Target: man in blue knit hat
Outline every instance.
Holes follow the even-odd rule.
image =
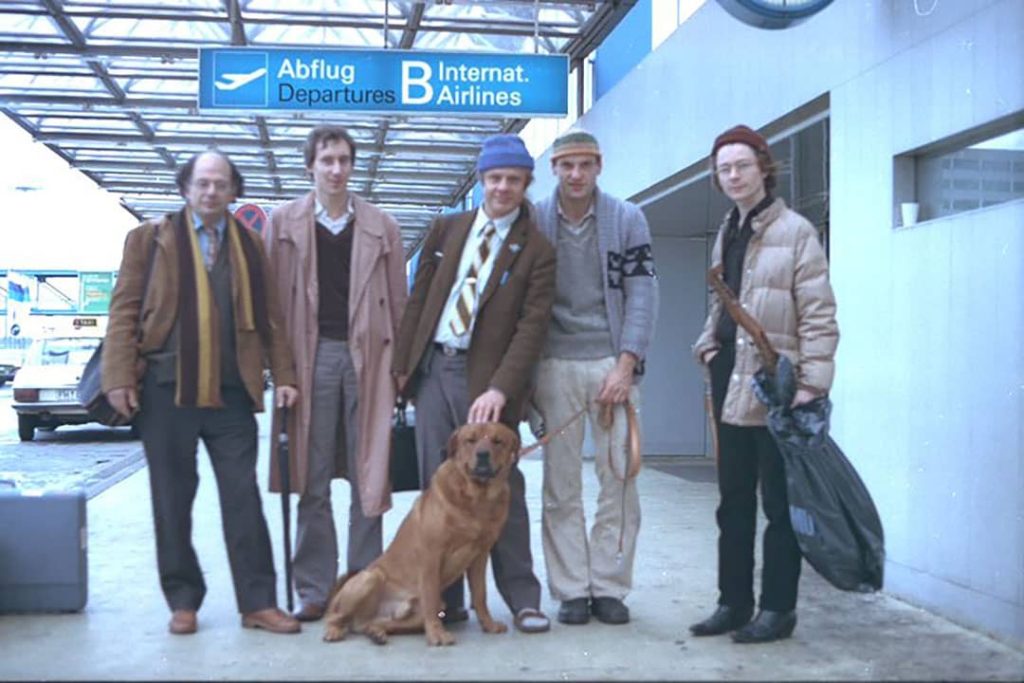
[[[417,447],[424,489],[443,460],[450,434],[464,423],[500,421],[517,431],[530,391],[530,379],[543,347],[555,292],[555,252],[550,242],[537,230],[533,208],[524,196],[533,176],[534,161],[518,135],[496,135],[484,141],[477,165],[478,177],[484,188],[484,204],[475,210],[436,217],[422,246],[414,284],[400,326],[392,366],[403,396],[415,400]],[[511,497],[507,523],[492,551],[491,562],[497,588],[513,614],[516,629],[529,633],[547,631],[551,623],[539,608],[541,588],[533,571],[524,477],[516,466],[509,475]],[[467,620],[462,579],[445,591],[443,621],[449,623]]]

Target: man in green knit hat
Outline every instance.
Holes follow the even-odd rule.
[[[615,476],[626,471],[626,402],[638,403],[637,383],[643,372],[645,354],[652,338],[657,308],[658,290],[648,225],[642,211],[634,204],[611,197],[596,186],[603,162],[597,140],[587,132],[573,131],[558,137],[553,146],[550,165],[559,182],[554,194],[537,204],[539,229],[556,245],[558,267],[553,315],[538,371],[534,404],[547,429],[560,427],[585,405],[596,448],[595,465],[600,485],[596,514],[588,538],[582,500],[582,448],[584,425],[579,419],[545,447],[542,533],[549,588],[553,597],[561,601],[558,620],[567,624],[585,624],[592,615],[604,623],[623,624],[629,622],[629,611],[623,601],[630,589],[640,510],[635,480]],[[602,428],[598,417],[602,409],[613,406],[612,428]]]

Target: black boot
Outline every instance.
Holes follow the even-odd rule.
[[[765,643],[790,637],[797,623],[797,618],[795,610],[784,612],[761,610],[753,621],[731,635],[735,643]]]
[[[557,617],[559,622],[564,624],[577,625],[586,624],[590,618],[590,601],[589,597],[584,597],[562,601]]]
[[[743,626],[749,621],[753,613],[753,606],[739,607],[732,607],[720,604],[716,611],[706,619],[689,627],[694,636],[708,636],[719,635],[734,630]]]

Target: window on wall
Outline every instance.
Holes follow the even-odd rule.
[[[829,200],[829,119],[824,118],[770,144],[771,153],[777,167],[777,183],[775,194],[785,200],[789,206],[805,217],[818,228],[827,253],[828,246]]]
[[[1024,123],[1019,115],[1001,123],[990,124],[938,143],[925,149],[896,157],[894,170],[895,188],[894,220],[897,225],[908,226],[919,221],[931,220],[1024,198]]]
[[[653,0],[652,5],[652,50],[656,48],[697,10],[704,4],[707,0]]]

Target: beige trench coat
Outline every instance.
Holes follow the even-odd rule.
[[[389,477],[390,432],[395,393],[391,374],[392,354],[407,295],[405,257],[398,224],[390,215],[363,199],[353,196],[355,217],[349,300],[349,346],[359,385],[357,417],[358,426],[357,463],[363,513],[369,517],[382,514],[391,508],[391,487]],[[314,192],[274,209],[264,236],[273,279],[284,316],[285,326],[293,350],[300,394],[298,406],[289,412],[289,455],[292,492],[303,493],[306,487],[311,407],[310,397],[318,338],[318,289],[315,238]],[[280,492],[277,439],[271,439],[270,491]],[[344,478],[346,457],[344,440],[339,440],[335,476]],[[276,411],[271,434],[276,435],[280,428]]]
[[[737,295],[741,304],[763,327],[770,342],[777,352],[789,358],[796,370],[798,385],[820,395],[830,391],[834,374],[834,357],[839,339],[834,295],[829,282],[827,260],[816,229],[803,217],[788,208],[780,197],[750,221],[753,233],[745,255],[741,290]],[[765,426],[767,410],[753,392],[752,377],[762,364],[749,335],[739,327],[736,339],[736,358],[722,410],[722,422],[740,426]],[[694,355],[700,361],[704,352],[719,348],[714,333],[719,315],[728,315],[717,296],[712,291],[708,316],[702,333],[694,346]],[[722,241],[728,222],[728,212],[718,232],[711,256],[712,266],[722,264]]]

